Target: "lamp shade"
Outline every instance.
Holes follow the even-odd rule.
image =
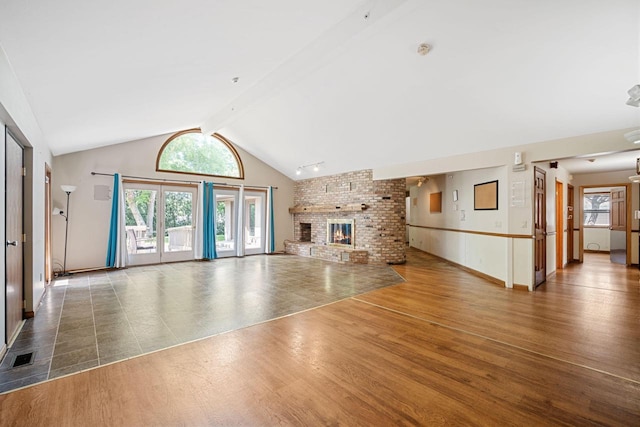
[[[76,186],[68,185],[61,185],[61,189],[65,192],[70,193],[76,190],[77,187]]]

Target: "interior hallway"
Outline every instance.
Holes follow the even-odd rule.
[[[407,281],[358,295],[317,308],[19,390],[0,396],[0,424],[47,424],[131,425],[178,424],[200,425],[347,424],[490,424],[494,425],[571,424],[638,425],[640,421],[640,292],[638,270],[608,263],[588,262],[568,266],[532,293],[501,288],[421,252],[409,250],[407,264],[393,267]]]

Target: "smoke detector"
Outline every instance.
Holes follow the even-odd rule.
[[[418,47],[417,49],[417,53],[420,55],[424,56],[428,54],[431,49],[431,47],[429,44],[425,43],[421,43]]]

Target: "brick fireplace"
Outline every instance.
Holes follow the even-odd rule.
[[[384,264],[405,262],[406,257],[404,237],[405,233],[405,195],[406,185],[404,179],[384,180],[373,181],[370,169],[348,173],[297,181],[294,187],[294,207],[290,210],[294,216],[294,240],[285,242],[285,252],[310,257],[315,257],[340,262]],[[328,224],[329,219],[352,223],[352,243],[348,245],[333,245],[329,237]]]

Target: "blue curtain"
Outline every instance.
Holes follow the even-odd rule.
[[[212,182],[204,182],[203,201],[203,258],[208,259],[213,259],[217,258],[216,245],[215,225],[216,209],[215,194]]]
[[[275,242],[274,219],[273,194],[273,187],[269,185],[268,192],[268,214],[269,222],[268,239],[267,244],[268,242],[268,253],[275,253]]]
[[[117,266],[119,243],[119,212],[120,178],[118,173],[114,173],[114,181],[112,195],[112,202],[110,226],[110,230],[108,238],[108,242],[106,262],[106,266],[112,268]]]

